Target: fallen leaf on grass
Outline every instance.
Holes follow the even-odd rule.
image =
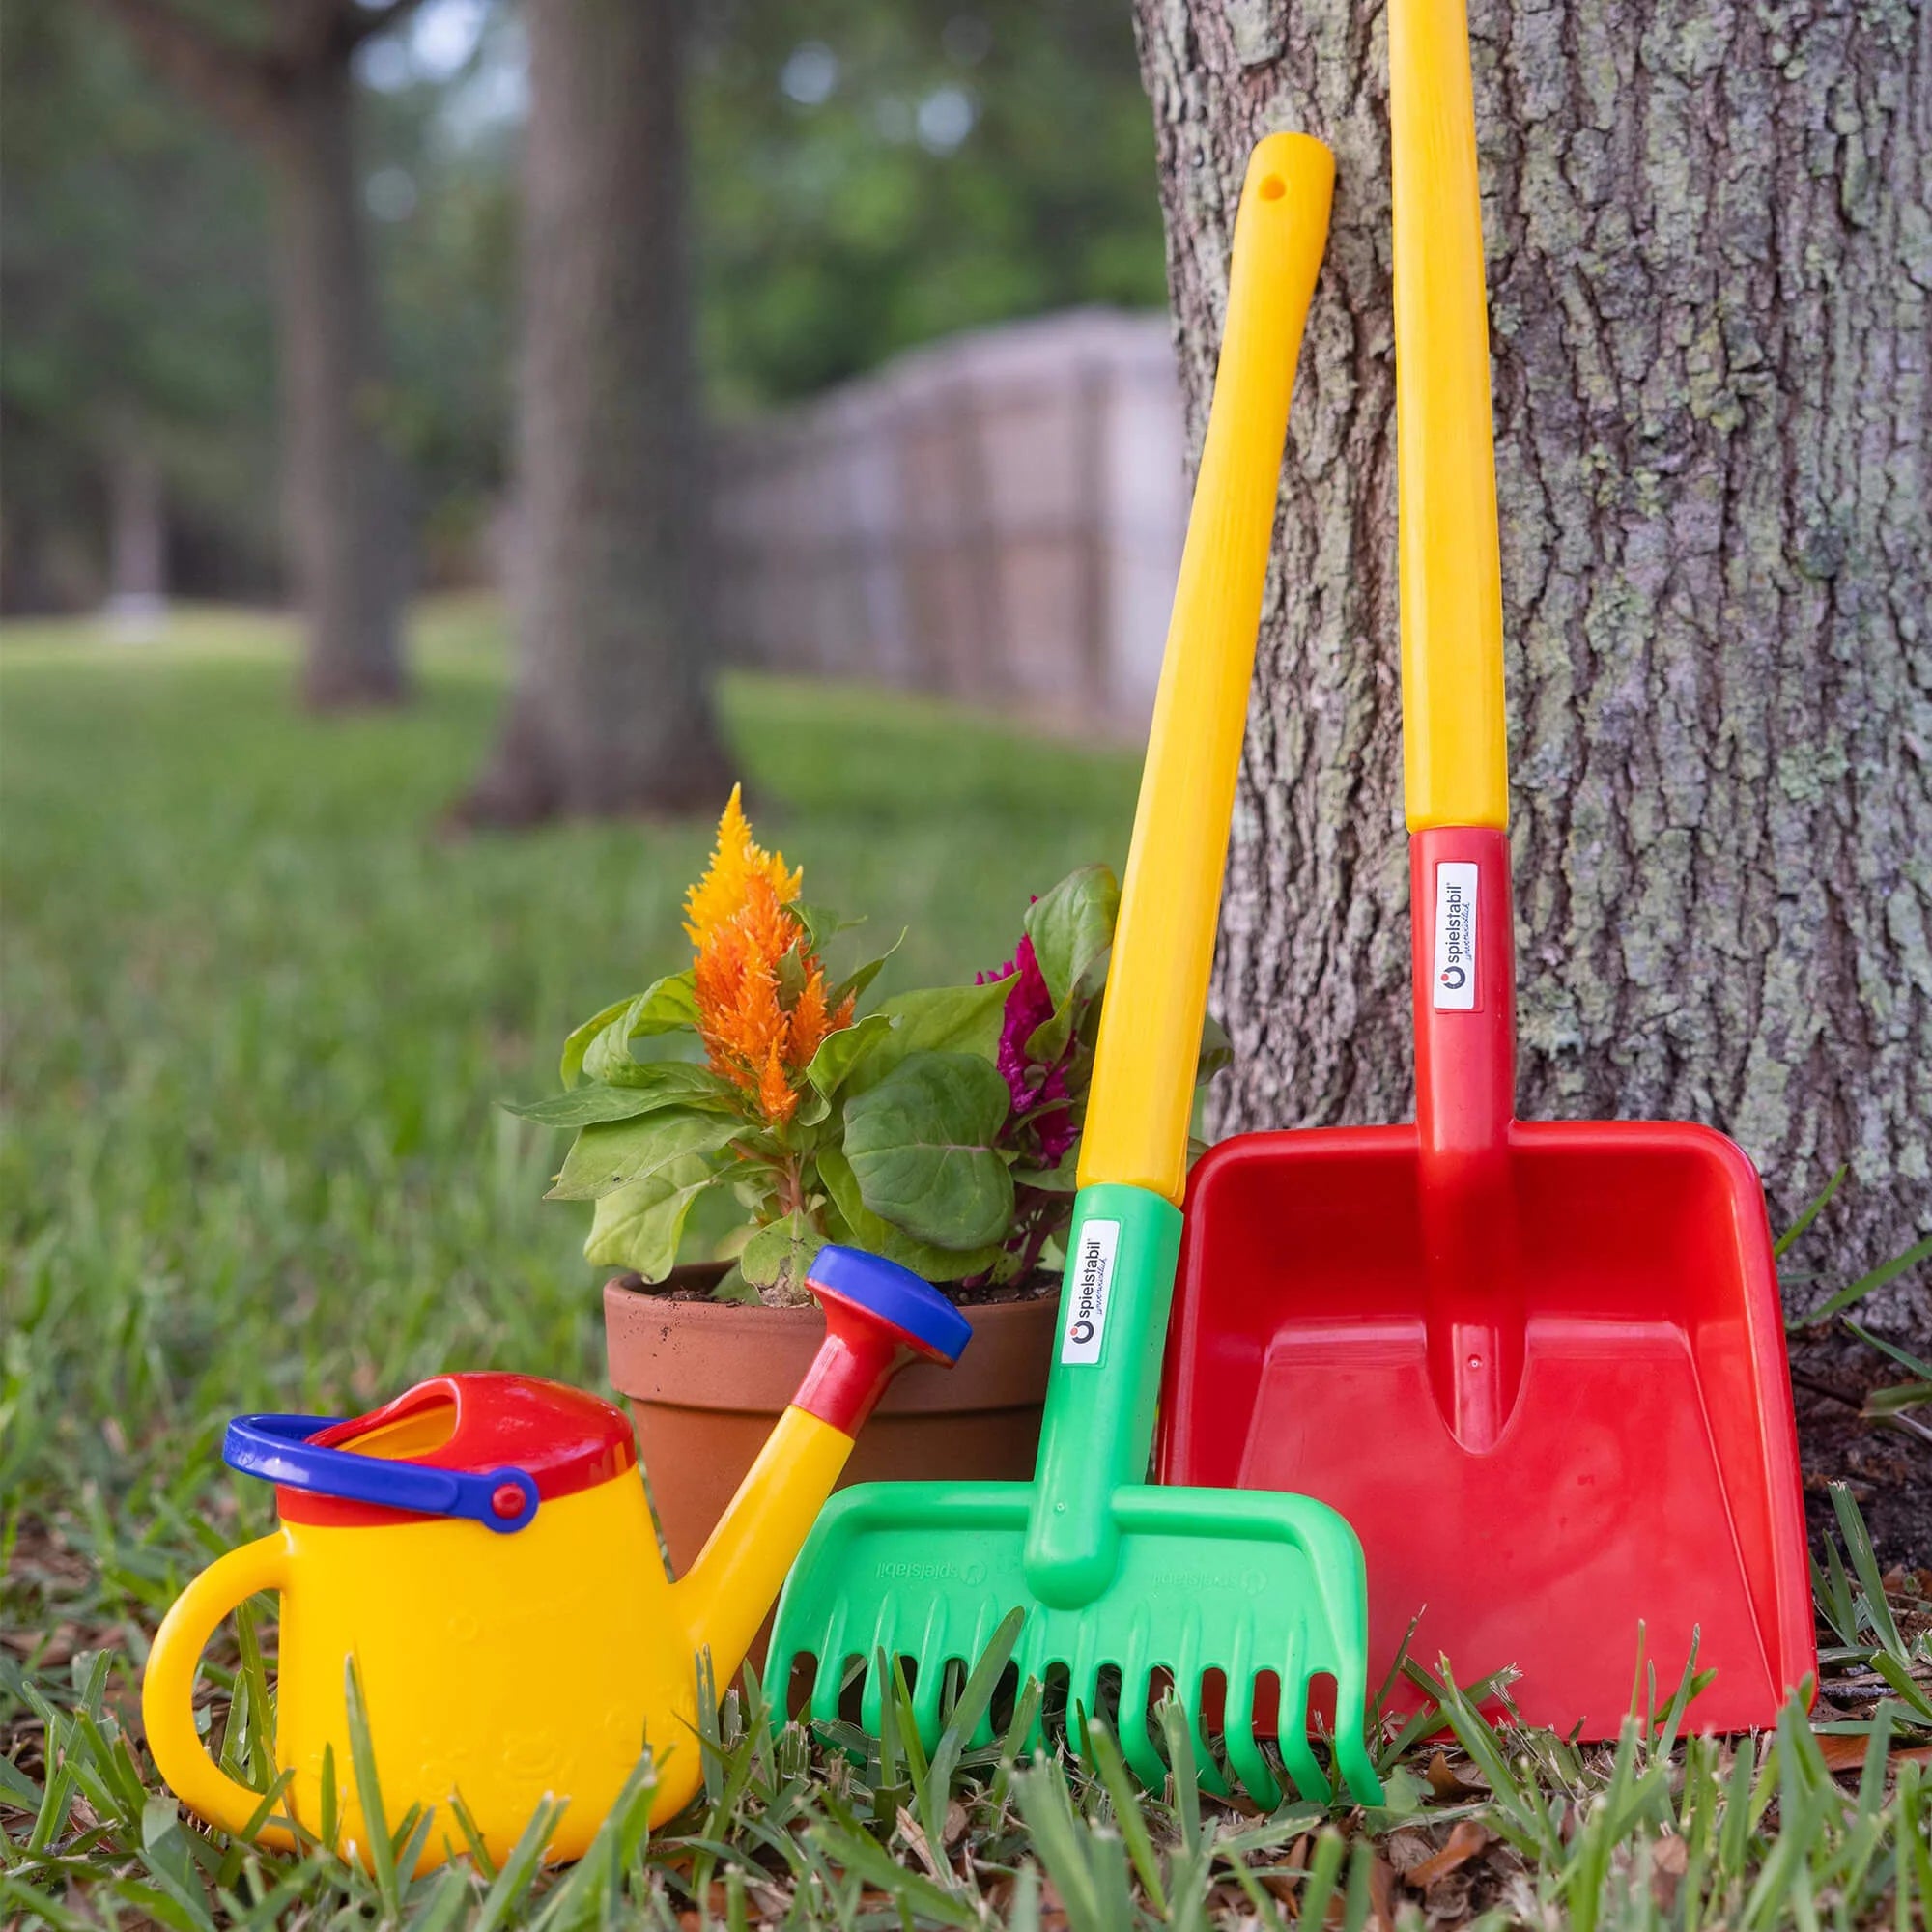
[[[1484,1795],[1489,1787],[1469,1759],[1461,1759],[1453,1764],[1441,1748],[1434,1752],[1425,1774],[1432,1790],[1439,1799],[1456,1800]]]
[[[1473,1820],[1465,1819],[1456,1822],[1444,1846],[1430,1857],[1411,1866],[1404,1874],[1405,1882],[1415,1889],[1425,1890],[1434,1883],[1457,1871],[1490,1843],[1490,1833]]]
[[[1861,1770],[1868,1750],[1868,1738],[1865,1734],[1848,1733],[1813,1733],[1826,1767],[1836,1775]],[[1909,1762],[1923,1765],[1932,1763],[1932,1746],[1905,1746],[1892,1747],[1889,1760],[1894,1765]]]
[[[1370,1869],[1371,1917],[1378,1932],[1395,1932],[1395,1919],[1393,1904],[1395,1874],[1390,1864],[1381,1856],[1376,1856]]]
[[[941,1866],[930,1846],[923,1826],[909,1809],[902,1806],[897,1813],[897,1827],[909,1849],[924,1867],[929,1877],[940,1882],[952,1876],[950,1871],[943,1874]]]
[[[1380,1841],[1380,1851],[1396,1874],[1406,1877],[1410,1870],[1426,1862],[1435,1855],[1435,1845],[1424,1831],[1415,1827],[1406,1827],[1393,1833]]]
[[[1656,1841],[1651,1852],[1651,1895],[1658,1908],[1665,1914],[1672,1912],[1683,1876],[1688,1868],[1689,1854],[1687,1841],[1676,1834],[1666,1833]]]

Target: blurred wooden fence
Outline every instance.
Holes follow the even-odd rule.
[[[867,678],[1122,732],[1139,731],[1150,714],[1186,513],[1182,414],[1166,318],[1081,309],[944,341],[789,412],[728,431],[721,440],[715,513],[719,630],[738,658],[792,672]]]

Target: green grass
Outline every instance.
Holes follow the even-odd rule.
[[[950,1747],[928,1763],[889,1737],[850,1763],[794,1729],[773,1746],[738,1689],[711,1715],[705,1798],[667,1833],[643,1832],[644,1786],[573,1872],[463,1866],[416,1883],[363,1878],[322,1851],[283,1860],[185,1824],[158,1786],[134,1721],[137,1673],[158,1615],[202,1562],[269,1520],[268,1495],[220,1470],[218,1428],[238,1408],[354,1409],[438,1368],[506,1365],[601,1382],[595,1274],[581,1261],[582,1212],[539,1201],[558,1145],[497,1111],[497,1096],[547,1092],[563,1030],[679,957],[678,898],[709,843],[702,826],[568,826],[519,838],[447,838],[440,821],[485,748],[501,695],[500,636],[488,608],[454,606],[422,619],[423,700],[407,714],[320,724],[292,711],[286,632],[270,619],[190,615],[156,647],[117,649],[82,626],[14,627],[0,641],[0,969],[6,1019],[0,1210],[0,1922],[371,1924],[1070,1925],[1304,1923],[1437,1923],[1784,1926],[1919,1924],[1932,1890],[1925,1772],[1887,1747],[1932,1734],[1930,1615],[1907,1579],[1885,1582],[1847,1503],[1843,1559],[1821,1573],[1831,1730],[1822,1743],[1796,1714],[1763,1740],[1676,1743],[1669,1685],[1617,1748],[1577,1749],[1542,1732],[1489,1733],[1451,1685],[1437,1686],[1453,1743],[1383,1732],[1388,1807],[1248,1817],[1197,1792],[1183,1730],[1166,1792],[1136,1797],[1101,1742],[1097,1775]],[[914,985],[1007,958],[1028,895],[1086,859],[1122,860],[1136,780],[1132,754],[1075,751],[950,708],[862,692],[732,678],[724,702],[762,833],[806,866],[810,898],[910,933],[888,983]],[[252,1618],[211,1656],[213,1735],[238,1776],[268,1785],[270,1684]],[[1423,1887],[1400,1876],[1446,1847],[1469,1856]]]
[[[485,750],[501,692],[488,611],[457,610],[427,625],[423,700],[407,714],[323,724],[292,712],[285,658],[236,618],[184,624],[181,642],[131,652],[38,628],[2,647],[6,1124],[0,1178],[9,1338],[0,1373],[0,1494],[118,1488],[159,1430],[177,1457],[238,1407],[356,1405],[441,1367],[506,1365],[590,1380],[601,1377],[595,1277],[578,1253],[587,1215],[539,1199],[563,1143],[500,1113],[497,1099],[553,1091],[557,1048],[570,1025],[686,959],[678,906],[710,843],[706,825],[571,826],[519,838],[448,838],[439,826]],[[724,702],[761,833],[806,867],[809,895],[891,937],[910,929],[883,986],[925,984],[1009,957],[1028,898],[1086,859],[1122,860],[1136,775],[1129,753],[1086,754],[936,706],[875,694],[734,678]]]

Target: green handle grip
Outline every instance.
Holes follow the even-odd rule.
[[[1118,1565],[1119,1533],[1111,1503],[1117,1489],[1146,1482],[1182,1221],[1180,1210],[1157,1192],[1131,1184],[1100,1182],[1082,1187],[1075,1197],[1053,1362],[1051,1366],[1025,1554],[1027,1581],[1044,1604],[1067,1609],[1093,1601],[1112,1583]]]

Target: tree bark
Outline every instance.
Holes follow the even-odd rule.
[[[519,613],[516,686],[497,753],[461,810],[473,821],[522,824],[551,816],[714,808],[729,783],[708,696],[704,584],[705,474],[690,324],[680,91],[682,8],[626,0],[534,0],[527,10],[532,95],[525,165],[524,353],[520,388],[518,533],[512,575]]]
[[[284,422],[284,521],[298,600],[308,625],[302,688],[308,703],[324,709],[397,701],[405,693],[399,628],[407,567],[401,478],[378,420],[384,367],[361,219],[352,134],[353,78],[347,60],[316,62],[285,79],[271,146],[280,244],[278,282]]]
[[[391,702],[407,695],[399,626],[408,551],[399,469],[384,440],[378,415],[385,370],[355,164],[353,55],[362,41],[402,19],[417,0],[364,7],[354,0],[274,0],[263,13],[260,42],[244,46],[166,0],[96,0],[120,25],[156,71],[252,146],[271,169],[276,190],[280,361],[284,400],[282,487],[286,541],[305,634],[302,685],[305,700],[322,710]]]
[[[1471,0],[1502,528],[1520,986],[1519,1110],[1527,1116],[1704,1120],[1738,1137],[1767,1178],[1775,1221],[1788,1220],[1842,1162],[1851,1177],[1793,1263],[1826,1277],[1786,1287],[1801,1308],[1932,1228],[1932,658],[1927,298],[1932,287],[1932,43],[1906,0],[1767,10],[1663,0],[1533,9]],[[1216,1132],[1412,1115],[1406,868],[1400,782],[1385,21],[1378,11],[1250,0],[1136,0],[1144,76],[1154,107],[1179,351],[1197,447],[1225,302],[1226,251],[1247,149],[1264,131],[1298,127],[1328,140],[1339,158],[1333,232],[1303,354],[1224,905],[1214,1001],[1236,1048],[1211,1120]],[[1869,1304],[1883,1325],[1932,1334],[1932,1267],[1918,1268]]]

